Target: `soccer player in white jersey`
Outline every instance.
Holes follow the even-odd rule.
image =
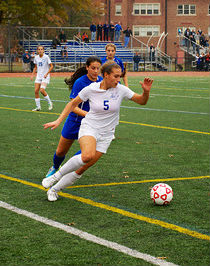
[[[138,94],[134,92],[127,87],[119,83],[121,75],[121,68],[115,61],[109,61],[102,66],[101,72],[103,76],[103,81],[96,83],[92,83],[88,86],[79,92],[78,96],[68,103],[61,114],[58,119],[52,122],[45,124],[44,128],[56,129],[59,125],[68,114],[83,101],[89,100],[90,110],[82,121],[79,132],[79,142],[81,150],[81,154],[76,155],[71,158],[53,175],[47,178],[44,178],[42,182],[43,187],[50,188],[47,193],[49,201],[56,201],[58,197],[57,191],[58,192],[68,186],[73,184],[76,180],[80,178],[82,173],[102,156],[107,150],[112,140],[115,130],[116,125],[119,123],[119,116],[120,106],[123,99],[129,99],[141,105],[145,105],[149,99],[149,95],[153,80],[149,78],[144,78],[144,83],[140,82],[143,89],[143,94]]]
[[[40,99],[39,92],[40,91],[41,93],[47,101],[48,103],[48,109],[52,111],[53,106],[52,102],[49,96],[45,90],[50,81],[50,73],[53,69],[53,65],[49,57],[49,56],[44,53],[44,47],[40,45],[37,48],[38,55],[35,56],[34,62],[35,66],[31,76],[31,80],[33,80],[33,77],[37,71],[37,75],[35,81],[35,98],[36,108],[31,111],[40,111],[41,109]]]

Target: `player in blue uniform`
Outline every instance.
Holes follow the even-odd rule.
[[[60,140],[53,158],[53,166],[49,170],[46,176],[47,178],[53,174],[57,171],[64,160],[67,153],[75,140],[78,139],[78,134],[80,126],[82,120],[89,110],[89,102],[82,102],[77,108],[75,108],[74,112],[71,112],[67,118],[62,130]],[[86,66],[79,69],[74,73],[70,79],[65,79],[66,84],[68,84],[70,89],[72,89],[70,96],[70,99],[77,97],[78,93],[84,88],[94,82],[99,82],[103,79],[99,75],[101,64],[101,59],[95,56],[90,56],[86,62]]]
[[[115,56],[116,52],[116,48],[115,44],[111,43],[107,44],[105,48],[106,54],[106,56],[102,58],[101,59],[103,65],[107,60],[111,60],[115,61],[121,68],[122,74],[121,78],[122,76],[125,86],[129,87],[128,86],[128,81],[126,73],[126,66],[125,68],[121,59]]]

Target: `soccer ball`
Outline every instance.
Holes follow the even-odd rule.
[[[155,204],[160,205],[166,205],[170,203],[173,197],[173,191],[171,187],[167,184],[163,183],[159,183],[155,185],[154,185],[151,190],[150,194],[151,198]]]

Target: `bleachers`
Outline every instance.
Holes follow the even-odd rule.
[[[52,62],[57,64],[58,63],[84,63],[88,57],[92,55],[96,55],[101,58],[102,57],[106,56],[105,47],[109,42],[98,41],[94,42],[86,43],[79,43],[76,41],[71,40],[66,43],[61,45],[62,46],[57,46],[57,49],[52,49],[51,45],[52,41],[48,40],[37,40],[35,41],[28,41],[20,42],[20,44],[25,48],[23,49],[28,49],[30,52],[35,51],[38,45],[42,45],[45,47],[45,51],[50,57]],[[123,60],[123,62],[133,63],[133,52],[129,49],[123,48],[122,43],[120,42],[115,42],[116,48],[117,46],[116,56]],[[68,56],[68,58],[62,58],[61,53],[62,47],[66,46],[65,45],[67,46]]]

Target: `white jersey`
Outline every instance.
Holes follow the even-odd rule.
[[[100,89],[101,82],[94,82],[80,91],[78,95],[84,102],[89,100],[90,110],[82,121],[82,124],[86,124],[100,131],[110,131],[114,130],[116,126],[119,122],[119,118],[120,106],[123,99],[131,99],[135,93],[127,87],[121,84],[117,84],[116,88],[111,88],[107,90]]]
[[[48,55],[44,54],[43,55],[41,58],[39,55],[36,55],[33,63],[37,65],[37,77],[42,78],[43,78],[46,73],[48,72],[50,67],[49,64],[51,64],[51,61]]]

